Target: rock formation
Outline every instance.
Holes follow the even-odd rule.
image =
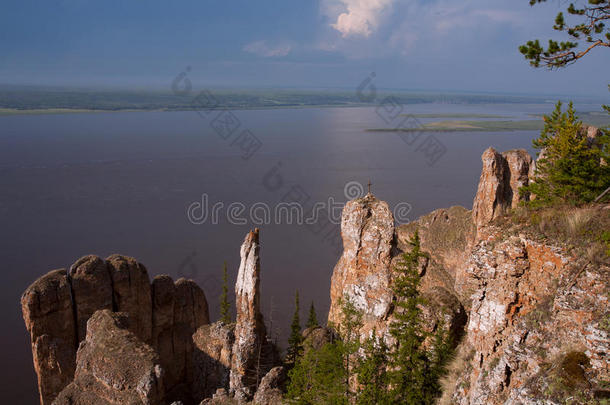
[[[35,281],[24,293],[21,300],[23,316],[31,338],[34,367],[37,374],[41,404],[50,404],[65,387],[73,381],[76,365],[77,349],[86,336],[88,321],[96,311],[105,310],[127,313],[129,317],[128,328],[143,343],[149,343],[159,355],[160,363],[166,371],[164,388],[173,396],[172,391],[179,388],[185,392],[176,393],[177,397],[190,396],[190,387],[192,383],[192,369],[193,345],[191,336],[199,326],[209,323],[207,302],[203,292],[193,281],[181,279],[174,283],[169,276],[156,277],[151,288],[146,268],[134,259],[114,254],[105,260],[90,254],[78,260],[71,267],[68,275],[65,270],[55,270]]]
[[[134,328],[128,315],[124,313],[114,313],[105,309],[94,313],[87,323],[86,339],[81,343],[78,350],[74,380],[60,393],[53,403],[55,405],[88,405],[92,404],[107,405],[141,404],[146,405],[160,404],[164,400],[163,373],[156,351],[131,332]]]
[[[228,389],[232,358],[233,345],[235,341],[234,331],[235,325],[233,324],[226,325],[219,321],[213,324],[201,326],[193,335],[194,349],[194,356],[193,361],[195,365],[193,383],[193,397],[200,400],[206,398],[211,398],[218,388]]]
[[[483,167],[479,182],[477,193],[474,200],[472,214],[477,230],[495,219],[507,213],[510,208],[515,208],[522,201],[527,201],[530,197],[526,195],[520,195],[519,188],[529,184],[529,178],[533,173],[533,162],[531,156],[523,149],[507,151],[501,154],[492,148],[488,148],[482,155]]]
[[[230,374],[230,393],[239,401],[251,400],[261,379],[278,362],[278,356],[275,348],[267,339],[265,326],[260,309],[260,292],[259,288],[260,280],[259,231],[256,229],[246,235],[240,251],[241,260],[235,287],[236,299],[236,312],[235,340],[232,350],[232,358]]]
[[[129,323],[133,333],[146,343],[151,343],[152,323],[152,314],[151,287],[149,277],[146,268],[134,259],[129,257],[118,255],[112,255],[106,259],[111,277],[113,297],[113,310],[115,311],[128,313],[130,318]]]
[[[80,342],[85,338],[87,322],[94,312],[101,309],[106,309],[113,310],[113,296],[112,281],[109,269],[107,263],[102,259],[93,255],[89,255],[79,259],[71,266],[69,274],[71,281],[75,309],[77,330],[77,341]]]
[[[41,404],[46,405],[50,404],[63,388],[71,382],[74,376],[76,350],[78,343],[76,336],[76,328],[71,288],[65,269],[52,271],[37,280],[27,288],[21,299],[21,304],[26,327],[31,336],[32,351],[35,369],[38,379],[38,386]]]
[[[331,281],[331,304],[328,317],[329,323],[340,324],[342,319],[341,304],[342,299],[350,299],[364,314],[362,333],[367,333],[375,327],[382,332],[384,323],[389,313],[392,299],[392,292],[390,288],[391,276],[391,255],[394,244],[394,219],[387,203],[379,200],[369,193],[365,196],[348,202],[343,209],[341,225],[341,233],[343,241],[343,253],[334,269]]]

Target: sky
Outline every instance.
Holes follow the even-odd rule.
[[[531,39],[558,38],[552,27],[555,14],[568,4],[563,0],[552,0],[532,8],[527,0],[129,0],[3,0],[0,16],[0,84],[37,84],[88,87],[108,86],[164,89],[169,87],[174,77],[186,69],[194,86],[267,88],[272,87],[353,89],[374,71],[377,88],[412,90],[491,92],[609,97],[610,50],[597,49],[576,64],[558,72],[531,68],[518,51],[518,46]]]

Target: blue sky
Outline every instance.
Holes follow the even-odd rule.
[[[354,88],[371,72],[376,72],[377,85],[384,88],[586,95],[608,97],[610,50],[598,49],[581,62],[562,71],[549,71],[531,68],[518,52],[519,45],[532,38],[547,39],[555,35],[551,28],[554,16],[565,1],[556,0],[531,8],[528,0],[248,0],[240,1],[72,0],[3,0],[0,16],[0,83],[70,85],[85,87],[114,86],[165,88],[179,72],[191,66],[190,78],[195,86],[268,87],[323,87]]]

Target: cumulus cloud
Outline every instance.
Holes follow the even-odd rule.
[[[336,18],[336,22],[330,25],[335,29],[340,32],[344,38],[352,36],[361,36],[368,37],[378,26],[384,11],[391,6],[394,0],[331,0],[340,3],[343,7],[344,11],[339,14]],[[330,9],[338,9],[331,6]]]
[[[260,41],[256,41],[245,45],[243,49],[244,51],[264,57],[282,57],[288,55],[292,49],[292,45],[285,43],[270,44],[266,41],[262,40]]]

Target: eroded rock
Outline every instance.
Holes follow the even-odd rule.
[[[334,269],[331,281],[331,303],[328,319],[329,323],[340,324],[342,319],[341,302],[344,298],[351,300],[357,308],[364,313],[362,333],[367,333],[376,327],[378,331],[384,328],[379,324],[384,321],[389,312],[392,299],[392,292],[390,288],[391,276],[391,255],[394,237],[394,219],[387,203],[379,200],[370,193],[364,197],[350,201],[345,205],[342,213],[341,230],[344,249],[342,255]]]
[[[235,331],[235,341],[232,351],[232,361],[230,375],[230,392],[240,402],[251,400],[261,378],[273,367],[278,363],[279,357],[274,346],[266,337],[266,330],[260,310],[260,285],[259,230],[255,229],[247,234],[240,250],[241,259],[235,288],[237,313]]]
[[[74,380],[61,392],[53,403],[55,405],[128,404],[161,404],[164,399],[163,372],[157,355],[153,348],[143,342],[130,330],[128,314],[122,313],[114,313],[109,310],[101,310],[94,313],[88,321],[86,339],[80,344],[77,355],[77,365]]]
[[[76,350],[77,344],[74,311],[70,284],[64,269],[52,271],[37,280],[27,288],[21,298],[22,311],[24,320],[31,339],[34,366],[38,379],[38,386],[41,404],[46,405],[50,404],[60,391],[72,381],[74,375]]]
[[[109,269],[107,263],[97,256],[89,255],[80,259],[73,264],[70,269],[69,276],[71,280],[72,290],[76,312],[77,338],[78,343],[84,339],[86,334],[87,322],[91,315],[98,310],[105,309],[113,310],[113,297],[112,282]]]
[[[133,258],[115,254],[107,258],[106,261],[111,275],[114,309],[116,311],[129,313],[132,332],[146,343],[151,343],[152,331],[152,304],[150,280],[146,268]]]

